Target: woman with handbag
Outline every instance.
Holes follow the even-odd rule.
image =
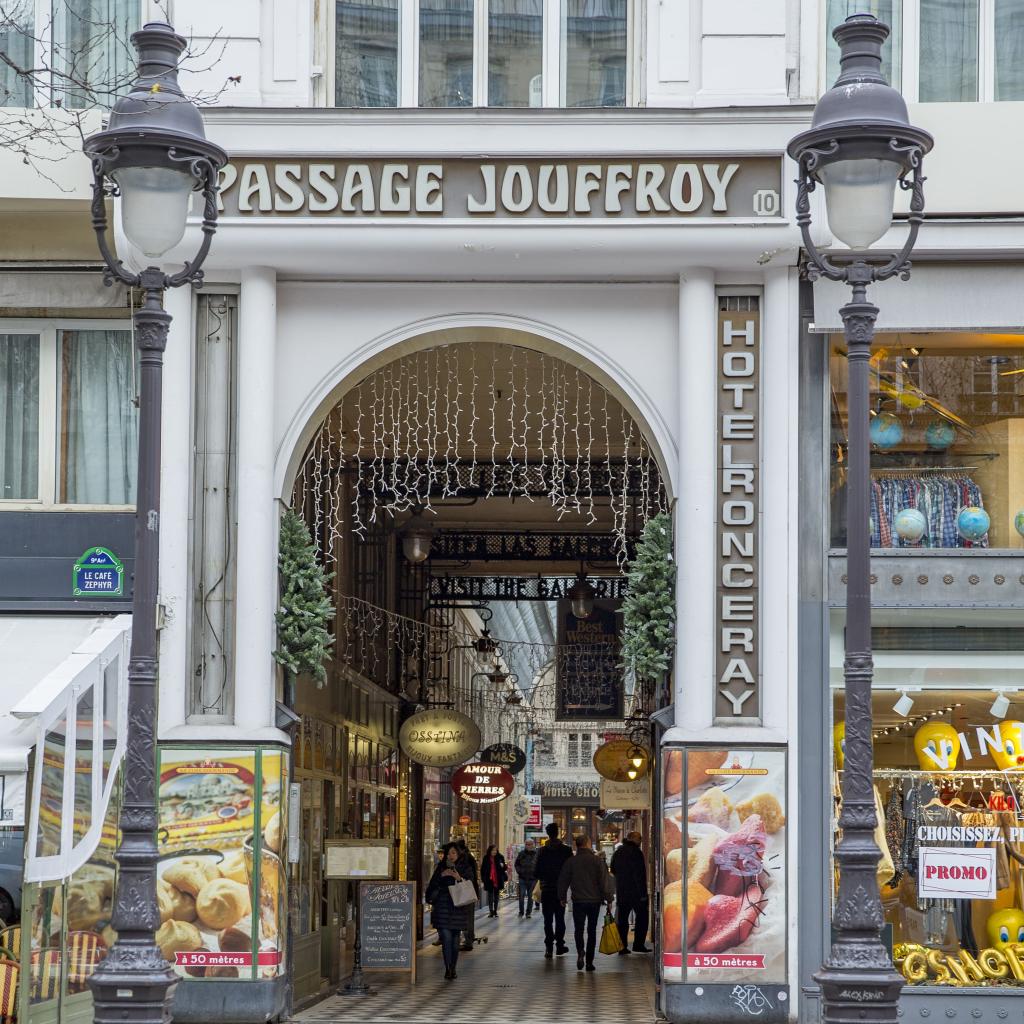
[[[476,903],[477,898],[470,865],[455,843],[448,843],[444,848],[444,856],[437,865],[428,885],[425,899],[431,906],[431,923],[437,930],[441,941],[446,980],[455,980],[459,948],[459,934],[468,928]]]
[[[489,917],[497,917],[500,895],[508,880],[508,874],[506,861],[495,845],[491,844],[487,849],[481,864],[481,874],[484,888],[487,894]]]

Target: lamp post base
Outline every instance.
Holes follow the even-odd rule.
[[[822,989],[822,1024],[894,1024],[898,1019],[899,996],[904,984],[904,978],[891,967],[855,966],[841,967],[828,964],[813,976]]]
[[[343,996],[371,996],[377,994],[377,990],[368,985],[364,980],[361,970],[355,970],[346,983],[339,988],[338,995]]]
[[[119,944],[91,976],[89,984],[93,999],[95,1024],[170,1024],[174,990],[179,979],[155,945],[147,944],[135,945]]]

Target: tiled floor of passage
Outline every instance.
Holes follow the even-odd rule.
[[[652,955],[596,956],[596,972],[577,971],[569,914],[569,954],[549,960],[543,958],[543,920],[538,912],[529,919],[519,919],[514,904],[504,904],[497,919],[478,918],[477,937],[489,939],[468,953],[460,953],[456,981],[445,981],[439,947],[428,945],[419,949],[416,984],[411,986],[407,975],[366,972],[366,979],[378,992],[374,996],[350,997],[332,996],[296,1015],[295,1020],[304,1024],[319,1024],[406,1021],[428,1024],[590,1024],[606,1019],[641,1024],[655,1021]]]

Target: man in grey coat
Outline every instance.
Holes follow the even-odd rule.
[[[604,860],[593,852],[589,835],[575,836],[576,854],[565,862],[560,873],[558,883],[558,895],[563,908],[566,904],[570,890],[572,894],[572,906],[578,970],[594,971],[597,924],[602,904],[607,904],[610,911],[614,893],[613,884]]]

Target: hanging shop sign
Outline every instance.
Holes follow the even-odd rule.
[[[577,581],[574,577],[479,576],[444,575],[440,576],[431,576],[429,590],[432,601],[472,600],[477,601],[502,601],[557,600],[566,596]],[[587,579],[593,588],[598,599],[611,600],[621,600],[625,594],[627,581],[624,576],[602,577],[588,575]]]
[[[596,749],[593,756],[593,766],[604,779],[620,782],[630,782],[629,770],[634,770],[641,776],[646,774],[649,766],[649,752],[628,739],[614,739],[603,744]],[[638,767],[633,764],[633,757],[643,756],[643,763]]]
[[[918,891],[920,899],[996,899],[996,851],[995,847],[975,848],[919,847]]]
[[[525,828],[530,829],[541,829],[543,826],[543,797],[537,794],[530,794],[527,798],[530,805],[529,815],[524,823]]]
[[[619,554],[616,538],[613,534],[576,532],[559,533],[533,532],[510,533],[459,531],[439,531],[433,536],[429,560],[484,561],[514,562],[519,561],[616,562]],[[635,539],[629,538],[626,547],[626,556],[631,559],[635,552]]]
[[[715,612],[716,659],[715,664],[715,716],[718,724],[735,724],[737,720],[760,723],[759,602],[759,527],[760,433],[759,427],[760,327],[756,298],[738,297],[738,310],[719,313],[717,355],[718,433],[717,442],[716,589]]]
[[[219,206],[225,216],[273,219],[303,217],[369,218],[620,219],[656,220],[781,218],[781,157],[703,156],[696,160],[643,157],[628,159],[596,156],[581,160],[402,160],[309,158],[232,160],[220,173]]]
[[[438,708],[424,711],[412,716],[403,723],[399,735],[401,749],[412,761],[430,767],[453,767],[464,763],[478,751],[481,740],[480,729],[474,721],[467,716],[455,710]]]
[[[513,743],[495,743],[484,749],[481,754],[482,761],[503,766],[513,775],[517,775],[525,768],[527,759],[524,751]]]
[[[605,778],[600,782],[600,803],[602,808],[620,810],[637,810],[649,809],[651,805],[650,779],[646,777],[630,781],[615,781]]]
[[[553,800],[598,800],[600,793],[599,783],[562,780],[536,780],[533,788],[542,799]]]
[[[500,765],[477,762],[458,768],[451,778],[451,786],[458,797],[470,803],[497,803],[509,797],[515,788],[515,780],[509,771]]]
[[[529,820],[532,807],[529,796],[521,793],[515,796],[511,802],[511,818],[514,825],[524,825]]]
[[[570,602],[562,600],[558,607],[558,642],[562,649],[556,661],[556,720],[594,720],[621,719],[624,714],[624,675],[620,660],[620,627],[618,615],[612,610],[595,607],[586,619],[577,618],[571,611]]]
[[[72,586],[74,597],[113,597],[122,596],[124,592],[124,567],[122,561],[111,551],[104,547],[91,547],[74,563]]]

